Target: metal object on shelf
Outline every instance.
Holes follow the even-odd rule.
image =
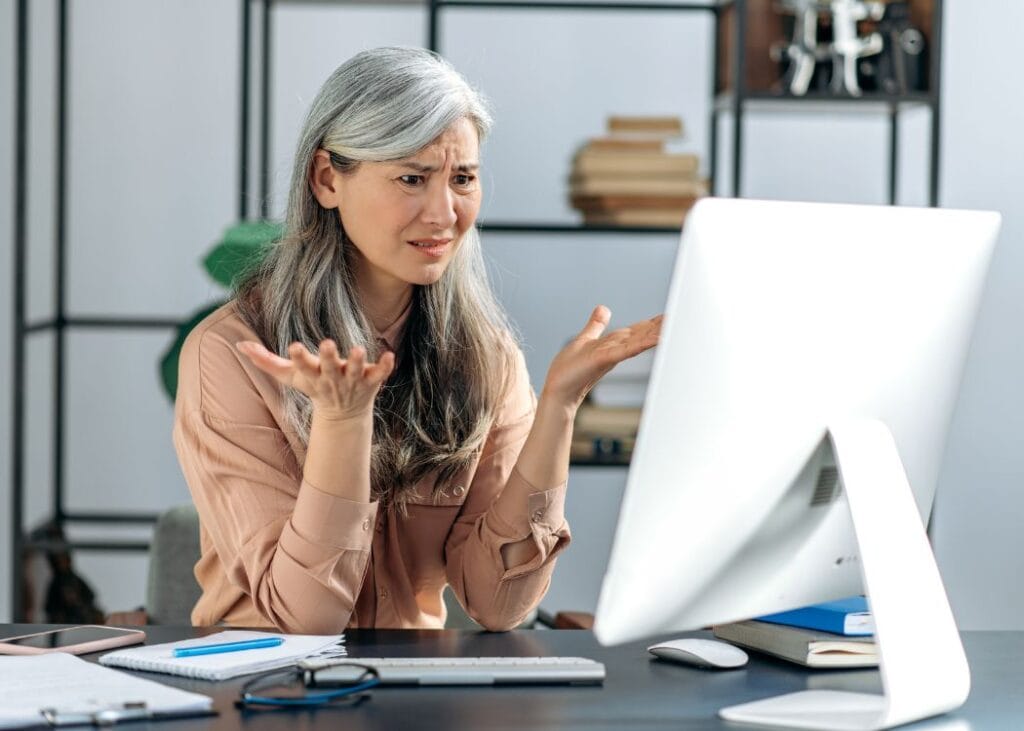
[[[795,96],[804,96],[809,89],[818,63],[828,57],[829,49],[818,42],[819,15],[821,10],[821,0],[781,0],[779,8],[794,15],[793,39],[787,44],[774,46],[771,50],[772,59],[779,62],[785,58],[789,61],[783,84]]]
[[[833,39],[830,48],[833,62],[832,91],[837,94],[844,92],[856,97],[862,94],[857,75],[857,65],[860,59],[881,53],[883,46],[882,36],[877,31],[864,36],[858,36],[857,22],[867,19],[879,20],[884,13],[885,4],[876,0],[831,0],[830,7],[832,17]]]
[[[780,0],[778,7],[780,11],[794,16],[792,39],[789,43],[774,46],[769,50],[774,61],[789,60],[783,83],[788,92],[796,96],[803,96],[807,94],[820,63],[831,60],[831,91],[835,94],[847,94],[854,97],[862,96],[862,92],[858,77],[858,65],[861,59],[881,54],[884,46],[882,33],[876,31],[860,37],[857,24],[864,19],[879,20],[885,15],[886,4],[878,0]],[[822,15],[826,15],[832,38],[819,37]]]
[[[909,3],[904,0],[893,0],[886,5],[884,15],[878,23],[877,30],[883,40],[883,51],[877,56],[860,60],[859,75],[862,85],[870,90],[892,95],[905,95],[920,91],[926,87],[925,37],[921,30],[912,25]]]

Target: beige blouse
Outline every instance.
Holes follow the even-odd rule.
[[[201,522],[201,557],[194,570],[203,594],[192,612],[193,625],[271,626],[292,633],[336,633],[347,627],[441,628],[446,618],[441,592],[448,583],[469,615],[489,630],[514,628],[539,602],[549,585],[556,555],[568,545],[571,536],[564,515],[565,484],[546,488],[529,485],[513,468],[533,421],[536,403],[521,352],[511,386],[477,462],[435,498],[430,479],[415,486],[404,516],[398,509],[347,500],[324,492],[303,480],[304,447],[284,421],[281,388],[234,347],[239,340],[259,340],[230,302],[206,318],[189,336],[181,353],[173,440]],[[500,553],[503,545],[531,539],[538,551],[527,564],[506,568]],[[400,339],[405,317],[379,336],[389,345]]]

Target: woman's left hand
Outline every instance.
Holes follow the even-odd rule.
[[[611,317],[611,312],[606,306],[598,305],[584,328],[552,361],[543,390],[543,396],[556,399],[569,409],[576,409],[594,385],[619,363],[658,344],[663,316],[660,315],[602,335]]]

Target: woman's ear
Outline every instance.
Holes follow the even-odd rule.
[[[309,180],[310,187],[315,197],[321,206],[327,209],[337,209],[340,203],[340,174],[332,165],[329,153],[325,150],[319,148],[315,153],[310,167]]]

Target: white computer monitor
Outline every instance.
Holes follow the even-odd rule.
[[[960,706],[969,690],[969,671],[925,532],[975,318],[1000,222],[998,213],[706,198],[689,213],[683,233],[611,555],[596,614],[595,633],[608,645],[668,631],[693,630],[867,591],[875,620],[885,695],[795,694],[722,711],[729,719],[806,728],[885,728]]]

